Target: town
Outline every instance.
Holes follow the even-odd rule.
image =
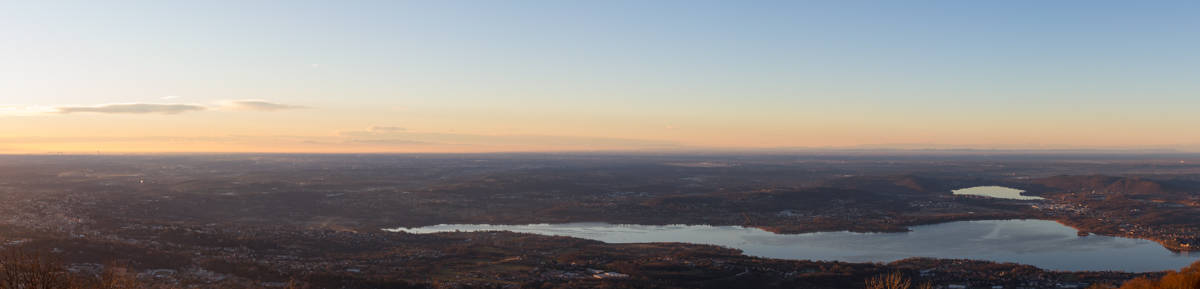
[[[381,229],[442,224],[518,224],[596,222],[620,224],[695,224],[747,226],[785,234],[828,231],[903,232],[910,226],[968,220],[1038,219],[1058,221],[1087,233],[1152,240],[1173,251],[1190,251],[1197,238],[1200,167],[1156,158],[1140,160],[1099,160],[1095,166],[1053,159],[1039,161],[991,156],[956,156],[930,162],[901,157],[807,156],[720,157],[704,156],[623,157],[514,155],[440,156],[383,155],[369,158],[329,155],[252,155],[215,158],[195,156],[4,156],[0,169],[0,247],[44,254],[63,261],[72,273],[97,275],[116,268],[150,284],[196,288],[247,288],[282,287],[298,282],[312,288],[570,288],[585,287],[634,288],[859,288],[868,277],[897,271],[938,288],[1082,288],[1096,284],[1118,284],[1139,277],[1156,278],[1164,272],[1053,271],[1026,265],[975,260],[914,258],[880,264],[749,257],[734,249],[683,243],[610,244],[591,240],[505,232],[395,233]],[[1045,200],[1011,200],[951,194],[952,189],[982,185],[1005,185]],[[1173,171],[1168,177],[1136,174],[1147,163],[1164,163],[1153,169]]]

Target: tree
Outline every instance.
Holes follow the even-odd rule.
[[[899,272],[893,272],[893,273],[874,276],[866,280],[866,289],[909,289],[912,281]]]
[[[46,257],[38,255],[32,255],[16,250],[10,250],[0,254],[0,289],[69,289],[75,286],[75,280],[62,266]]]
[[[98,277],[70,273],[62,263],[54,259],[43,255],[31,254],[15,249],[0,252],[0,289],[134,289],[151,288],[145,284],[140,282],[131,274],[115,266],[107,266],[105,271]]]
[[[1124,289],[1195,289],[1200,288],[1200,262],[1198,262],[1177,272],[1170,272],[1158,280],[1151,280],[1144,278],[1138,278],[1128,281],[1119,288]]]

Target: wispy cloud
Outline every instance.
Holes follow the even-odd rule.
[[[276,103],[263,100],[250,99],[252,100],[234,100],[224,101],[221,103],[221,107],[229,110],[252,111],[275,111],[308,108],[303,106]]]
[[[188,104],[158,104],[136,103],[128,104],[110,104],[94,106],[84,106],[62,107],[55,108],[57,112],[65,114],[78,113],[94,113],[117,114],[178,114],[188,112],[207,110],[204,106]]]
[[[159,114],[170,115],[209,110],[255,111],[264,112],[308,108],[303,106],[285,104],[254,99],[246,100],[231,100],[209,105],[172,103],[122,103],[91,105],[61,106],[28,106],[0,105],[0,116],[30,116],[60,114],[95,113],[104,114]],[[173,95],[161,97],[164,101],[181,97]]]
[[[58,111],[55,108],[46,106],[24,106],[4,105],[0,105],[0,116],[32,116],[54,112]]]
[[[493,134],[482,134],[410,131],[403,128],[391,126],[374,126],[364,130],[358,130],[340,131],[338,135],[343,142],[355,144],[367,144],[389,146],[433,145],[475,148],[486,151],[516,151],[547,148],[574,150],[649,149],[664,149],[681,147],[680,143],[664,141],[615,138],[547,135]]]
[[[394,126],[374,126],[368,129],[371,132],[379,133],[398,132],[406,131],[406,129],[402,127]]]

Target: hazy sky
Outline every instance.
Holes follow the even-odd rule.
[[[830,147],[969,148],[1170,148],[1200,151],[1200,1],[367,1],[238,1],[0,1],[0,153],[55,152],[432,152],[717,149]]]

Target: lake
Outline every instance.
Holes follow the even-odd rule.
[[[967,188],[952,191],[954,195],[967,195],[982,196],[994,198],[1021,200],[1045,200],[1041,197],[1031,196],[1024,196],[1020,194],[1025,191],[1017,189],[999,186],[979,186],[975,187]]]
[[[861,262],[888,262],[911,257],[970,259],[1027,264],[1050,270],[1089,271],[1111,270],[1133,272],[1145,272],[1180,269],[1196,261],[1200,256],[1174,253],[1151,241],[1098,235],[1078,236],[1076,230],[1053,221],[1037,220],[987,220],[983,221],[963,221],[912,227],[910,232],[888,233],[823,232],[799,234],[776,234],[758,229],[735,226],[681,225],[622,225],[598,223],[537,224],[529,225],[439,225],[415,228],[386,229],[393,232],[426,233],[463,231],[505,231],[574,237],[613,243],[681,242],[716,245],[739,249],[751,256],[785,259]]]

